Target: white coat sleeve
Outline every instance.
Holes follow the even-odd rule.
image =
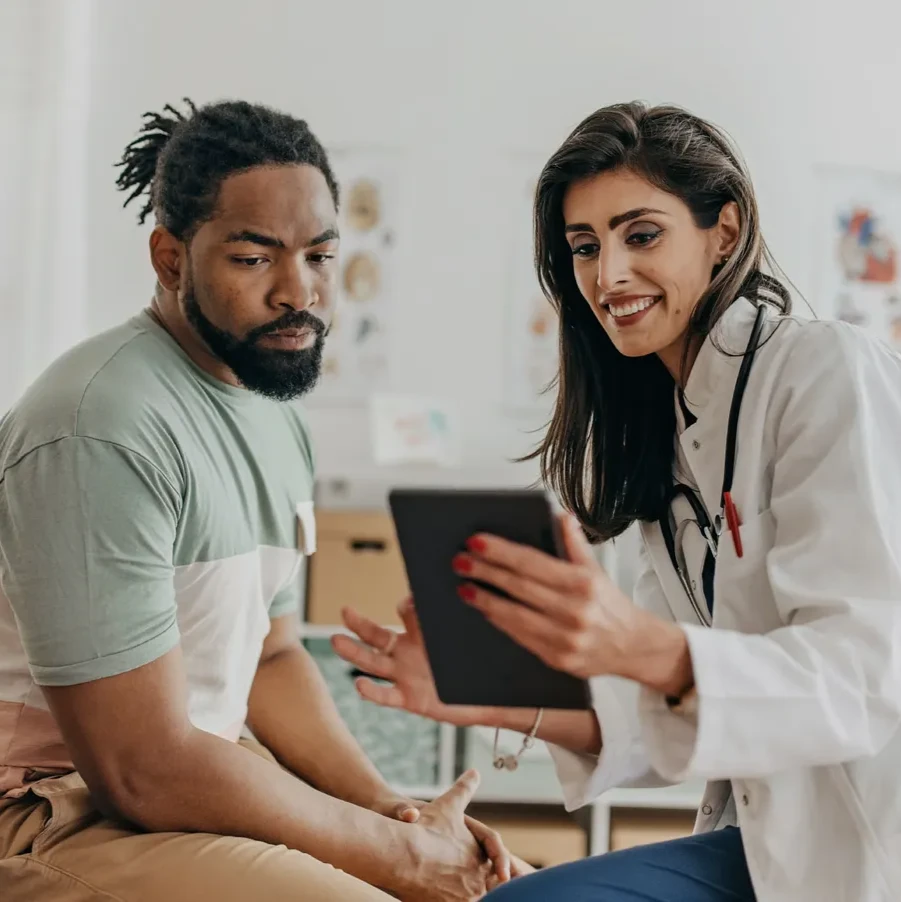
[[[667,707],[659,693],[643,689],[641,704],[644,733],[655,769],[672,779],[753,779],[792,769],[832,765],[878,754],[901,725],[901,361],[890,351],[843,324],[816,323],[804,329],[780,376],[782,398],[772,402],[776,425],[771,507],[774,529],[773,545],[766,557],[766,574],[784,626],[761,636],[686,625],[697,691],[697,717],[693,725]]]
[[[607,790],[617,787],[653,788],[671,785],[671,781],[662,777],[652,769],[644,742],[639,714],[640,684],[617,677],[605,676],[590,680],[593,707],[601,728],[602,748],[600,755],[578,754],[548,743],[562,789],[567,810],[572,811],[591,803]],[[667,619],[673,619],[660,583],[642,548],[641,571],[636,583],[634,599],[637,604]]]

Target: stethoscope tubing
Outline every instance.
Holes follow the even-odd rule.
[[[766,316],[766,304],[761,302],[758,307],[751,333],[737,378],[730,406],[724,460],[720,510],[712,522],[703,503],[695,490],[685,484],[676,482],[668,495],[665,514],[660,518],[660,527],[670,561],[700,621],[709,625],[712,617],[714,601],[712,588],[713,582],[712,575],[715,565],[724,518],[728,519],[737,554],[741,555],[740,524],[731,497],[737,450],[737,432],[742,403]],[[673,503],[680,496],[685,498],[691,507],[698,527],[707,542],[704,569],[709,578],[703,581],[707,612],[699,604],[686,567],[677,552],[674,530]]]

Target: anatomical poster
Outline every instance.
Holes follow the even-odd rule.
[[[556,375],[558,364],[558,330],[556,313],[542,292],[535,272],[533,242],[533,207],[535,191],[543,160],[531,157],[516,157],[510,161],[508,170],[511,190],[509,210],[509,272],[505,361],[505,405],[512,409],[526,410],[550,406],[552,395],[544,393]]]
[[[339,223],[341,238],[338,279],[338,302],[330,333],[326,341],[321,382],[311,397],[311,402],[360,401],[384,387],[388,378],[388,335],[395,278],[399,173],[399,157],[388,151],[332,150],[330,158],[341,192]]]
[[[815,311],[822,316],[843,320],[863,327],[901,348],[901,283],[898,258],[901,241],[901,173],[883,173],[863,169],[836,167],[821,167],[817,172],[817,209],[814,234],[816,242],[813,262],[815,294],[811,300]]]

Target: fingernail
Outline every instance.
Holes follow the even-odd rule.
[[[458,586],[458,593],[464,601],[471,602],[475,600],[476,594],[474,587],[467,585]]]
[[[455,572],[462,573],[468,573],[472,571],[472,564],[470,560],[463,555],[456,555],[452,561],[452,565]]]
[[[466,544],[469,549],[470,550],[476,553],[481,553],[485,551],[487,547],[485,540],[479,537],[471,537]]]

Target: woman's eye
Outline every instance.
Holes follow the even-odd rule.
[[[662,230],[646,230],[633,232],[626,238],[626,243],[635,246],[643,246],[649,244],[661,235]]]
[[[580,257],[587,258],[593,256],[599,252],[599,244],[586,242],[572,248],[572,253],[574,257]]]

